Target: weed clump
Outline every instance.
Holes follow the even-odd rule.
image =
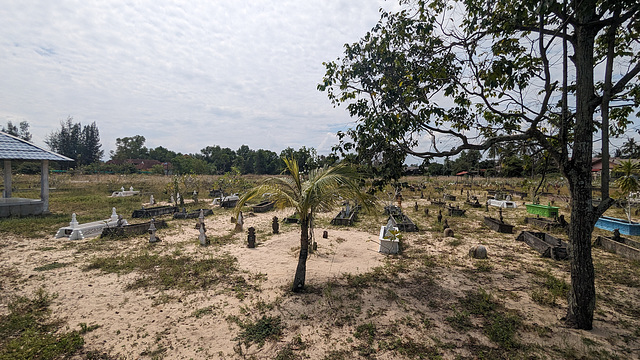
[[[267,340],[278,340],[282,335],[284,328],[280,316],[275,317],[263,315],[262,317],[255,322],[247,321],[248,322],[243,322],[236,317],[230,317],[228,320],[237,324],[242,329],[239,335],[234,340],[240,341],[247,347],[254,343],[261,347],[264,345]]]
[[[56,332],[62,327],[61,322],[51,319],[49,307],[52,301],[56,296],[48,293],[42,288],[35,293],[35,298],[19,297],[9,304],[10,314],[0,317],[0,359],[55,359],[69,357],[77,353],[84,346],[84,340],[78,331],[63,333]]]

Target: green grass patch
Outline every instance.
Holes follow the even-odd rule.
[[[518,315],[506,312],[497,312],[486,318],[486,322],[484,330],[485,334],[493,341],[498,344],[504,349],[509,349],[518,347],[519,345],[515,339],[515,335],[522,322]]]
[[[494,300],[492,295],[480,288],[478,291],[466,293],[465,297],[459,300],[462,307],[471,314],[482,317],[484,333],[491,340],[498,344],[504,349],[516,348],[520,345],[515,341],[515,336],[523,321],[516,312],[505,309],[501,304]],[[462,324],[461,319],[456,320]]]
[[[401,338],[397,337],[390,341],[380,341],[379,346],[379,350],[389,350],[408,358],[413,359],[423,359],[438,360],[442,359],[442,352],[436,347],[430,346],[407,337],[408,338]]]
[[[544,306],[556,306],[558,298],[566,298],[570,288],[569,284],[563,280],[557,278],[547,271],[537,271],[533,274],[540,279],[538,288],[532,290],[530,294],[533,301]]]
[[[238,271],[236,258],[227,254],[200,260],[195,260],[187,255],[178,257],[157,255],[145,252],[140,254],[109,257],[94,258],[82,269],[86,271],[97,269],[107,273],[127,274],[136,271],[141,273],[139,278],[125,288],[129,290],[154,287],[162,290],[171,289],[193,290],[210,288],[217,284],[224,283],[246,289],[246,281],[239,285],[241,282],[237,276],[231,276]]]
[[[261,318],[254,322],[249,321],[245,322],[240,321],[237,317],[230,317],[229,320],[236,323],[241,329],[240,333],[234,340],[240,341],[247,347],[252,344],[256,344],[261,348],[267,340],[275,341],[281,338],[284,328],[280,316],[275,317],[263,315]]]
[[[467,311],[459,311],[456,309],[454,309],[454,314],[451,316],[445,318],[445,321],[453,328],[459,331],[466,331],[471,329],[474,327],[471,321],[470,317],[470,313]]]
[[[193,311],[191,315],[196,318],[200,318],[205,316],[208,315],[213,314],[215,310],[215,306],[208,306],[203,308],[197,309],[194,311]]]
[[[33,298],[19,297],[9,304],[9,314],[4,316],[0,317],[0,359],[55,359],[72,357],[84,346],[84,340],[78,331],[64,332],[58,332],[62,327],[62,323],[50,318],[50,312],[49,307],[55,296],[47,293],[43,288],[35,293]]]
[[[54,262],[38,267],[34,268],[34,271],[45,271],[57,269],[65,267],[70,264],[69,263],[65,263]]]
[[[475,263],[476,271],[479,272],[489,272],[493,271],[494,268],[490,261],[486,260],[480,260],[476,262]]]
[[[353,334],[354,337],[363,341],[368,344],[372,344],[376,336],[377,330],[375,324],[370,322],[368,323],[362,324],[358,326]]]

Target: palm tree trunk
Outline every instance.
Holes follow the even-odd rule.
[[[306,271],[306,262],[308,257],[309,247],[309,218],[301,216],[301,228],[300,251],[299,258],[297,267],[293,282],[292,291],[295,292],[301,291],[304,287],[305,283]]]

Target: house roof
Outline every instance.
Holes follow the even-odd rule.
[[[29,142],[3,132],[0,132],[0,160],[40,160],[63,161],[75,161],[72,159],[67,157],[42,148]]]

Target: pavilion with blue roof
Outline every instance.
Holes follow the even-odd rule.
[[[29,142],[0,131],[0,160],[4,160],[4,189],[2,198],[0,200],[0,217],[18,216],[37,215],[49,213],[49,161],[74,161],[74,160],[59,154],[49,151]],[[41,190],[40,199],[36,199],[16,198],[12,197],[12,181],[11,160],[32,161],[41,161]]]

